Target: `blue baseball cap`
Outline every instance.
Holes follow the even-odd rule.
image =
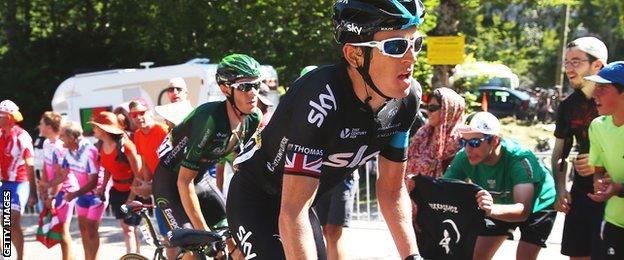
[[[599,71],[597,75],[595,75],[584,77],[584,79],[598,83],[606,84],[610,84],[615,83],[624,86],[624,61],[617,61],[608,64]]]

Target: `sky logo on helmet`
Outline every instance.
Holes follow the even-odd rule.
[[[346,31],[355,33],[359,35],[361,34],[363,28],[362,27],[357,25],[353,23],[348,22],[344,25],[346,29]]]

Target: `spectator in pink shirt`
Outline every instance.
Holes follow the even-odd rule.
[[[104,212],[107,206],[107,198],[100,197],[98,194],[107,194],[99,192],[106,188],[103,182],[103,173],[98,163],[98,149],[86,139],[82,137],[82,130],[79,124],[74,122],[70,122],[63,125],[61,129],[60,138],[68,150],[63,158],[61,165],[61,173],[63,177],[72,174],[76,177],[80,188],[76,191],[66,193],[63,198],[66,202],[70,202],[76,199],[76,210],[78,217],[78,222],[85,254],[84,259],[89,260],[97,259],[98,250],[100,245],[98,230]]]
[[[61,163],[67,151],[59,137],[60,133],[61,119],[61,115],[55,112],[47,111],[42,116],[38,127],[40,132],[46,139],[43,144],[43,153],[44,159],[42,176],[39,184],[40,188],[40,196],[45,202],[45,206],[49,208],[55,208],[60,221],[63,225],[61,245],[62,257],[63,260],[68,260],[72,257],[70,225],[75,205],[75,200],[67,201],[63,199],[65,194],[79,190],[78,181],[72,171],[62,175],[61,167]]]

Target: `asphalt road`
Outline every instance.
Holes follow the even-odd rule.
[[[399,259],[392,239],[383,222],[354,221],[351,228],[347,228],[344,232],[350,259]],[[125,248],[121,231],[116,220],[109,218],[105,218],[99,230],[101,238],[100,259],[117,259],[125,253]],[[60,259],[61,253],[59,244],[49,250],[35,239],[36,221],[36,216],[24,216],[23,221],[26,236],[25,249],[25,259],[40,260],[47,260]],[[567,259],[559,253],[563,221],[563,215],[559,214],[555,226],[547,242],[548,247],[540,252],[539,259]],[[515,240],[507,240],[498,251],[494,259],[514,259],[519,234],[515,235]],[[71,231],[73,239],[74,259],[83,259],[82,245],[76,219],[74,218],[71,225]],[[153,255],[154,247],[143,244],[142,253],[149,256]],[[17,259],[13,256],[8,259]]]

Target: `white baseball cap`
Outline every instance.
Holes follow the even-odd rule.
[[[188,100],[181,101],[153,107],[155,112],[163,118],[169,121],[175,125],[179,124],[185,119],[187,115],[191,113],[194,109],[191,104]]]
[[[4,113],[12,115],[13,119],[17,122],[21,122],[23,119],[23,117],[20,111],[19,112],[19,107],[12,101],[7,99],[0,102],[0,113]]]
[[[606,45],[602,41],[595,37],[581,37],[571,42],[578,48],[578,49],[592,56],[601,61],[603,65],[607,65],[608,55],[608,51]]]
[[[176,78],[171,78],[169,81],[168,88],[171,87],[180,88],[186,90],[187,90],[187,85],[184,79],[180,77],[174,77]]]
[[[501,131],[500,121],[492,114],[488,112],[477,112],[468,118],[469,121],[467,125],[458,128],[458,131],[463,134],[464,133],[482,133],[482,134],[499,136]]]

